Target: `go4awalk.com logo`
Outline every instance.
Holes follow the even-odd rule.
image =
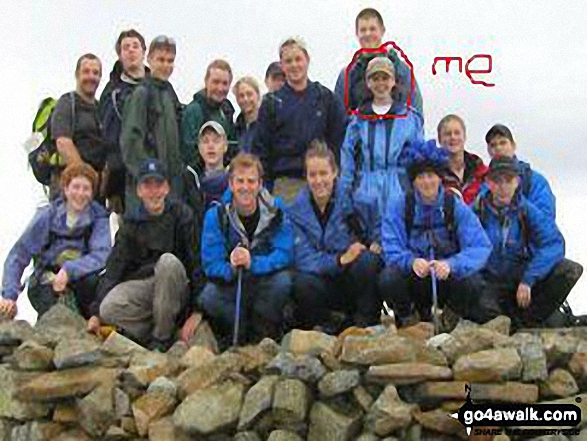
[[[473,434],[496,434],[501,433],[501,428],[505,428],[506,435],[554,435],[559,434],[568,435],[579,434],[578,426],[581,421],[581,410],[579,406],[572,404],[524,404],[492,403],[474,404],[471,399],[471,386],[465,385],[467,396],[465,404],[460,408],[458,412],[450,415],[466,427],[467,434],[470,435],[473,429],[482,427],[485,429],[475,429]],[[541,427],[544,429],[525,429],[528,427]],[[580,403],[582,398],[577,397],[575,402]]]

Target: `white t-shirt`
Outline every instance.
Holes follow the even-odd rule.
[[[391,106],[391,104],[385,105],[382,106],[373,104],[372,107],[374,112],[379,115],[385,115],[390,110]]]

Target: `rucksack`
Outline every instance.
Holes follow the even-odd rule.
[[[28,160],[34,175],[38,182],[46,186],[50,186],[52,173],[60,169],[62,160],[57,150],[56,143],[52,140],[51,131],[51,121],[57,101],[52,98],[47,98],[42,101],[33,122],[33,133],[37,132],[44,133],[44,138],[40,145],[28,154]],[[71,106],[72,133],[75,125],[75,92],[70,92]]]
[[[456,233],[457,228],[455,220],[455,200],[458,196],[451,192],[446,192],[444,196],[443,207],[443,218],[449,237],[450,242],[455,246],[457,250],[460,249]],[[416,203],[414,193],[411,191],[407,191],[405,197],[405,215],[404,219],[405,223],[405,229],[408,240],[414,224],[415,208]]]

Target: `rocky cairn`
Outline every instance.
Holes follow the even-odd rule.
[[[239,347],[220,353],[210,327],[202,320],[189,345],[178,342],[165,354],[148,351],[114,331],[103,339],[86,333],[84,320],[59,304],[39,320],[34,328],[24,322],[0,321],[0,441],[38,441],[131,440],[178,441],[199,440],[278,441],[311,440],[319,441],[372,440],[462,440],[468,438],[461,424],[447,415],[459,409],[466,397],[465,384],[471,384],[471,398],[476,402],[534,403],[552,401],[575,403],[575,397],[582,397],[582,417],[587,420],[587,378],[587,328],[521,331],[510,337],[510,320],[502,316],[482,326],[462,320],[451,334],[433,335],[431,324],[421,323],[398,332],[395,327],[349,328],[337,337],[314,331],[292,330],[280,344],[267,338],[255,346]],[[587,430],[575,439],[587,439]]]

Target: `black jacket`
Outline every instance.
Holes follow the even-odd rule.
[[[92,307],[92,315],[98,314],[100,304],[110,290],[120,283],[131,280],[145,279],[154,275],[154,268],[161,255],[165,253],[170,253],[176,256],[184,265],[189,282],[190,292],[190,305],[194,307],[198,295],[203,285],[203,279],[200,260],[200,242],[201,230],[200,223],[195,221],[192,210],[184,204],[167,198],[164,211],[161,215],[155,216],[149,215],[142,205],[137,211],[126,214],[123,222],[116,236],[115,244],[106,264],[106,271],[97,290],[96,302]]]

